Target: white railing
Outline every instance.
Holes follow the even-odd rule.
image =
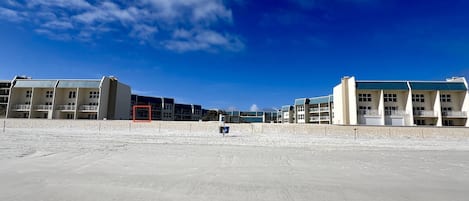
[[[58,105],[57,108],[57,110],[75,110],[76,108],[76,106],[74,105]]]
[[[451,117],[465,117],[467,116],[465,111],[443,111],[442,114],[442,116]]]
[[[319,110],[319,108],[315,107],[311,108],[309,108],[309,112],[318,112]]]
[[[320,119],[320,117],[318,116],[312,116],[311,118],[310,116],[310,121],[319,121]]]
[[[81,105],[79,108],[79,110],[88,111],[96,111],[98,108],[98,106],[94,105]]]
[[[32,108],[34,108],[34,110],[52,110],[52,105],[36,105]]]
[[[379,110],[358,110],[357,113],[358,111],[358,115],[371,115],[378,116],[380,115],[378,111]]]
[[[419,111],[415,111],[413,112],[414,116],[420,116],[433,117],[437,116],[434,111],[430,110],[417,110]]]
[[[407,113],[403,110],[392,110],[390,111],[385,111],[385,115],[388,116],[403,116]]]
[[[12,109],[17,110],[30,110],[31,106],[29,105],[24,104],[20,104],[18,105],[14,105]]]
[[[320,120],[330,120],[330,117],[328,116],[322,116],[321,115]]]
[[[320,111],[329,111],[329,107],[320,107]]]

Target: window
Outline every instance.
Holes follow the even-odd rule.
[[[384,102],[397,102],[397,94],[384,94]]]
[[[53,91],[46,91],[46,98],[52,98],[53,96]]]
[[[68,97],[69,99],[76,98],[76,91],[69,91],[69,96]]]
[[[89,114],[87,115],[88,119],[97,119],[97,114]]]
[[[25,104],[26,105],[30,105],[32,103],[30,101],[26,101]]]
[[[92,102],[88,104],[92,106],[97,106],[99,104],[96,102]]]
[[[357,100],[360,102],[370,102],[372,101],[371,94],[358,94],[359,99]]]
[[[69,101],[68,105],[75,105],[75,103],[74,102],[70,103]]]
[[[89,95],[90,93],[89,98],[99,98],[99,92],[97,91],[90,91],[89,93]]]
[[[413,107],[413,114],[416,115],[422,115],[422,112],[426,109],[423,107]],[[418,123],[417,125],[419,125]]]
[[[370,112],[367,112],[371,110],[371,107],[369,106],[359,106],[358,114],[363,115],[367,114],[368,113]]]
[[[421,119],[416,119],[418,120],[414,120],[414,124],[419,125],[426,125],[425,120]]]
[[[443,122],[443,126],[454,126],[454,121],[452,120],[444,120]]]
[[[298,119],[299,119],[303,120],[305,116],[304,114],[300,114],[298,115]]]
[[[424,102],[424,94],[412,94],[412,101],[415,102]]]
[[[449,94],[441,94],[440,97],[440,101],[443,102],[451,102],[451,95]]]
[[[28,90],[26,92],[26,98],[30,98],[32,94],[32,92]]]
[[[396,113],[397,109],[397,107],[393,106],[388,106],[390,107],[385,107],[385,115],[392,115]]]
[[[298,106],[298,110],[299,112],[304,111],[304,106]]]
[[[69,113],[68,113],[66,117],[68,119],[74,119],[74,115]]]
[[[171,118],[171,113],[163,113],[163,117],[166,118]]]
[[[452,110],[452,107],[442,107],[442,115],[444,116],[448,116],[449,112],[450,114]]]
[[[46,102],[45,105],[52,105],[52,102]]]
[[[164,107],[164,109],[167,110],[171,110],[172,108],[172,104],[166,104],[165,102]]]

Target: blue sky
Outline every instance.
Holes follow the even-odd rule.
[[[351,75],[363,80],[442,80],[450,76],[469,76],[469,2],[461,0],[447,1],[433,0],[419,1],[397,0],[309,0],[260,1],[238,0],[139,0],[125,1],[71,0],[2,0],[0,6],[0,79],[10,79],[15,75],[27,75],[37,79],[58,78],[99,78],[104,75],[114,75],[121,81],[131,86],[134,92],[143,95],[174,97],[177,102],[201,104],[206,108],[237,109],[248,110],[255,105],[259,108],[271,108],[293,103],[295,98],[329,95],[342,76]]]

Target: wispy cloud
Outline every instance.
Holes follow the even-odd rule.
[[[232,13],[223,0],[149,0],[115,1],[59,0],[31,0],[27,1],[17,0],[8,0],[0,4],[0,19],[18,23],[26,23],[35,26],[35,32],[50,38],[60,40],[71,40],[92,41],[109,32],[117,32],[144,44],[148,42],[158,48],[163,48],[177,52],[196,51],[217,51],[221,50],[236,51],[243,49],[244,45],[239,36],[233,33],[221,32],[213,27],[228,26],[233,26],[233,20]],[[182,30],[187,32],[186,36],[178,35],[175,30]]]
[[[255,112],[260,111],[260,109],[256,104],[252,104],[250,108],[250,111]]]

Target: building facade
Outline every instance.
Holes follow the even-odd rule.
[[[358,81],[353,77],[344,77],[339,85],[335,86],[333,91],[334,99],[334,114],[333,123],[347,125],[383,125],[406,126],[420,125],[435,126],[469,126],[468,118],[469,104],[468,86],[466,80],[461,77],[451,78],[444,81]]]
[[[6,117],[9,97],[11,85],[11,80],[0,80],[0,118],[4,118]]]
[[[229,111],[227,112],[223,112],[223,114],[227,116],[226,117],[225,119],[226,123],[278,123],[278,112],[276,111],[256,111],[258,112],[252,111]]]
[[[11,83],[10,93],[8,99],[8,105],[6,114],[7,118],[32,118],[55,119],[128,119],[128,114],[130,103],[130,87],[120,82],[115,77],[103,77],[102,79],[88,80],[49,80],[25,79],[14,79]]]
[[[290,105],[284,105],[283,107],[282,105],[280,112],[281,116],[281,120],[280,123],[294,123],[296,121],[295,118],[296,117],[295,113],[294,106]]]
[[[332,124],[333,95],[329,95],[327,96],[316,97],[310,98],[300,98],[295,100],[294,110],[294,114],[295,118],[294,118],[293,122],[302,124],[306,123],[319,124]]]
[[[150,105],[152,110],[151,115],[152,115],[151,120],[174,121],[199,121],[202,117],[202,105],[184,104],[177,104],[173,98],[143,96],[132,94],[131,97],[131,108],[135,105]],[[148,119],[148,111],[144,110],[138,110],[135,119]],[[134,118],[133,117],[133,108],[130,112],[130,119]]]

